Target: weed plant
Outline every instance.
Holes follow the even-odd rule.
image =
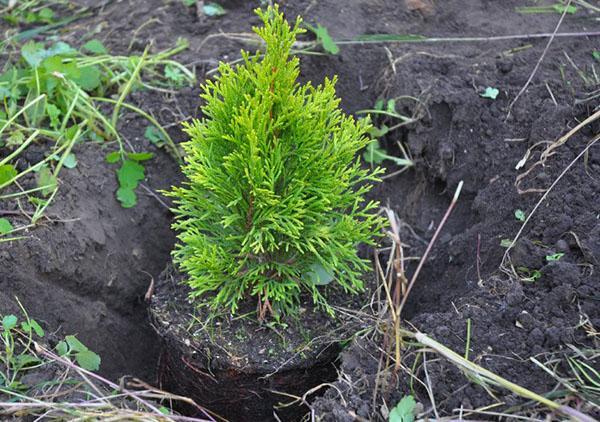
[[[144,168],[142,162],[152,157],[149,153],[129,152],[126,143],[117,130],[118,119],[123,108],[133,111],[149,121],[157,144],[163,145],[178,158],[179,152],[167,133],[150,114],[125,101],[130,92],[143,89],[160,90],[166,87],[177,87],[194,82],[195,77],[189,70],[169,57],[188,47],[186,41],[180,41],[176,47],[151,55],[147,50],[140,56],[112,56],[99,40],[90,40],[78,49],[60,41],[52,44],[31,41],[21,46],[19,59],[6,64],[0,75],[0,200],[18,201],[24,198],[34,207],[33,213],[21,213],[30,217],[30,224],[15,227],[7,218],[0,218],[0,242],[19,239],[19,233],[35,225],[57,193],[59,172],[63,169],[77,166],[77,158],[73,152],[74,145],[82,141],[103,142],[115,142],[117,148],[106,157],[107,162],[122,164],[117,171],[119,187],[116,195],[122,206],[128,208],[134,206],[137,200],[135,190],[140,180],[144,179]],[[16,163],[30,146],[35,143],[45,145],[43,158],[23,168]],[[35,174],[35,186],[28,182],[31,174]],[[110,115],[105,111],[113,108]]]

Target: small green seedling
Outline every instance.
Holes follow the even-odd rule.
[[[597,61],[600,62],[600,50],[594,50],[592,53],[592,57]]]
[[[566,253],[556,253],[554,254],[553,254],[545,256],[546,261],[549,262],[557,261],[561,259],[565,254]]]
[[[516,268],[518,274],[522,281],[526,283],[531,283],[535,282],[541,278],[542,274],[540,270],[532,270],[526,267],[521,267]]]
[[[494,100],[498,97],[499,93],[499,90],[496,88],[491,87],[487,87],[482,94],[481,92],[480,95],[482,98],[486,98]]]
[[[373,109],[362,110],[356,113],[363,114],[367,114],[370,119],[372,114],[401,119],[400,123],[394,125],[390,127],[382,123],[379,127],[373,127],[369,130],[369,134],[374,138],[367,146],[363,154],[363,159],[368,163],[372,165],[379,164],[386,160],[391,161],[399,166],[403,167],[402,171],[414,165],[413,161],[409,157],[407,152],[401,143],[396,142],[403,156],[402,158],[389,155],[381,146],[378,139],[386,135],[392,131],[415,120],[406,117],[400,114],[396,110],[396,99],[390,99],[386,101],[379,99],[375,104]]]
[[[388,422],[413,422],[415,418],[416,403],[414,399],[411,395],[409,395],[402,398],[398,404],[392,408],[389,414]]]
[[[11,25],[32,24],[52,24],[56,22],[56,15],[53,9],[45,5],[41,2],[35,1],[22,1],[13,2],[4,0],[6,1],[0,1],[0,7],[2,7],[2,19]],[[53,2],[46,2],[49,3],[60,3],[57,1]]]
[[[117,192],[117,198],[124,208],[131,208],[137,204],[137,196],[135,192],[139,184],[145,177],[145,168],[141,163],[150,159],[155,155],[145,152],[139,153],[127,153],[124,160],[119,150],[106,155],[106,161],[112,164],[121,161],[121,165],[117,172],[117,178],[119,185]]]
[[[161,131],[155,126],[150,125],[145,128],[144,137],[157,147],[163,147],[166,143],[165,137]]]
[[[4,218],[0,218],[0,235],[5,235],[11,233],[14,229],[13,225],[12,225],[8,219]]]
[[[32,347],[34,340],[38,340],[44,337],[45,333],[41,326],[35,320],[30,318],[25,314],[26,319],[19,324],[19,319],[16,315],[11,314],[7,315],[0,315],[0,388],[12,392],[26,391],[26,387],[19,380],[26,371],[37,367],[42,363],[36,354]]]
[[[413,165],[413,162],[410,160],[405,158],[401,158],[389,155],[380,145],[378,139],[373,139],[367,146],[363,154],[363,158],[367,163],[372,164],[381,164],[384,160],[388,160],[393,162],[399,166],[405,167],[409,167]]]
[[[209,2],[211,3],[204,4],[202,8],[202,12],[204,15],[212,17],[221,16],[225,15],[227,12],[220,4],[213,2]]]
[[[315,34],[317,38],[317,42],[321,45],[324,51],[330,54],[334,55],[338,54],[340,50],[338,46],[329,34],[328,30],[319,23],[316,27],[304,22],[307,29],[308,29]]]
[[[520,209],[518,209],[514,211],[514,215],[517,220],[521,222],[524,222],[526,218],[525,212]]]
[[[67,335],[64,340],[59,342],[56,347],[56,350],[59,356],[66,357],[73,357],[81,368],[91,371],[96,371],[100,369],[101,359],[99,355],[92,351],[73,335]]]

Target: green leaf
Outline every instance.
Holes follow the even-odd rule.
[[[202,11],[205,15],[210,16],[221,16],[226,14],[227,12],[222,6],[217,3],[213,2],[206,4],[202,7]]]
[[[79,69],[80,73],[79,77],[72,78],[74,82],[78,85],[84,90],[89,92],[94,90],[100,86],[101,82],[100,78],[101,74],[99,68],[96,66],[87,66]]]
[[[6,142],[6,146],[11,147],[15,147],[19,146],[23,143],[25,139],[25,135],[20,131],[16,130],[11,133],[8,138]]]
[[[510,239],[502,239],[500,243],[500,246],[506,248],[510,247],[512,244],[512,240]]]
[[[496,99],[499,94],[499,90],[496,88],[491,87],[487,87],[482,94],[481,92],[480,95],[480,96],[484,98],[488,98],[494,100]]]
[[[53,10],[47,7],[43,7],[38,13],[38,17],[39,17],[41,21],[48,23],[52,22],[53,16],[54,18],[54,14]]]
[[[45,97],[30,105],[35,100],[40,94],[37,88],[36,88],[29,91],[25,100],[25,106],[31,105],[27,109],[24,113],[26,120],[29,126],[38,126],[40,122],[44,119],[45,115],[45,105],[47,101],[46,97]]]
[[[108,51],[100,40],[96,39],[92,39],[84,44],[81,48],[81,49],[94,54],[99,55],[108,54]]]
[[[18,175],[18,173],[16,169],[13,165],[9,164],[3,164],[5,165],[0,165],[0,186],[8,182]]]
[[[402,398],[398,404],[390,411],[389,418],[389,422],[413,422],[416,405],[416,403],[413,397],[409,395]]]
[[[554,253],[556,254],[547,255],[545,258],[547,262],[557,261],[561,259],[565,254],[566,253]]]
[[[29,322],[30,327],[33,328],[34,332],[40,337],[44,337],[45,333],[41,326],[40,326],[36,320],[32,319],[30,319]]]
[[[114,151],[109,153],[108,153],[105,158],[105,161],[112,164],[117,163],[121,158],[121,153],[118,151]]]
[[[518,209],[514,211],[515,218],[519,221],[524,222],[526,218],[524,211]]]
[[[165,415],[169,415],[171,414],[170,410],[166,407],[164,406],[162,406],[158,408],[161,413]]]
[[[372,137],[377,138],[381,137],[385,135],[389,132],[389,130],[388,126],[384,125],[380,126],[382,127],[372,127],[368,132]]]
[[[165,140],[164,136],[160,130],[154,126],[151,125],[146,127],[144,134],[145,138],[158,147],[160,147],[164,145],[166,140]]]
[[[600,50],[595,50],[592,52],[592,56],[595,60],[600,62]]]
[[[170,64],[165,65],[165,77],[169,80],[173,82],[178,85],[182,83],[185,79],[185,77],[181,70],[177,67],[174,66]]]
[[[379,111],[383,110],[384,102],[384,100],[382,99],[378,99],[375,104],[374,107],[374,109]]]
[[[78,162],[76,157],[74,153],[69,153],[65,158],[63,162],[64,167],[71,169],[76,167]]]
[[[3,328],[7,331],[13,329],[17,324],[18,320],[16,316],[14,315],[5,315],[2,320],[2,324]]]
[[[89,349],[73,335],[67,335],[65,338],[66,343],[68,344],[69,348],[70,351],[79,352],[87,351]]]
[[[331,283],[334,278],[333,274],[326,270],[320,263],[316,263],[310,267],[310,271],[306,274],[306,278],[316,285],[327,285]]]
[[[69,352],[69,348],[66,342],[64,341],[59,341],[56,347],[56,350],[59,356],[63,356],[67,354]]]
[[[47,57],[58,56],[75,56],[78,52],[68,44],[62,41],[58,41],[50,47],[47,51]]]
[[[387,105],[387,111],[390,113],[396,113],[396,103],[395,99],[389,99]]]
[[[21,49],[21,55],[26,62],[33,68],[38,67],[41,63],[47,56],[47,52],[44,47],[44,44],[32,41],[28,41]]]
[[[181,0],[184,5],[188,7],[194,6],[195,5],[197,0]]]
[[[50,119],[50,125],[53,129],[57,129],[60,127],[61,123],[60,119],[61,111],[57,106],[51,103],[47,103],[46,106],[46,112],[48,116]]]
[[[10,222],[5,218],[0,218],[0,235],[4,235],[9,233],[13,231],[15,229],[14,228]]]
[[[121,168],[117,172],[117,176],[119,184],[119,188],[116,193],[117,200],[120,202],[123,208],[130,208],[136,205],[137,201],[137,195],[134,193],[140,181],[144,179],[144,167],[137,162],[129,159],[122,162]],[[140,153],[142,158],[147,159],[147,153]]]
[[[119,183],[119,185],[123,188],[135,189],[140,181],[144,179],[144,167],[136,162],[131,160],[125,160],[120,168],[117,172],[117,176]]]
[[[308,27],[314,32],[317,37],[317,39],[321,44],[324,50],[329,53],[335,55],[339,53],[339,48],[333,40],[329,34],[327,28],[326,28],[319,24],[318,23],[316,28]]]
[[[128,153],[127,155],[128,159],[138,162],[146,161],[152,159],[154,156],[154,154],[149,152],[142,152],[138,153]]]
[[[555,11],[559,13],[575,14],[577,11],[577,7],[572,5],[567,6],[562,4],[556,4],[552,6]]]
[[[385,160],[389,160],[394,162],[400,166],[411,166],[414,164],[409,160],[408,160],[388,155],[385,150],[381,148],[377,139],[373,139],[367,146],[363,155],[364,160],[368,163],[373,164],[381,164]]]
[[[125,187],[121,187],[116,191],[116,196],[120,203],[123,208],[130,208],[134,207],[137,203],[137,196],[135,192],[132,188]]]
[[[21,354],[16,357],[16,366],[21,369],[32,365],[38,364],[42,361],[39,358],[32,355],[26,354]]]
[[[45,164],[39,167],[37,175],[37,187],[41,188],[44,187],[41,191],[42,195],[46,196],[53,192],[57,185],[57,179],[48,166]]]
[[[89,371],[97,371],[100,367],[101,359],[99,355],[90,350],[85,350],[76,354],[75,358],[79,366]]]

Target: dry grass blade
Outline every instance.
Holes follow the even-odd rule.
[[[536,74],[538,69],[545,57],[564,19],[571,4],[572,0],[568,0],[567,4],[564,7],[564,9],[558,22],[542,53],[528,79],[516,96],[511,102],[508,107],[507,119],[509,117],[513,107],[520,97],[527,89]]]
[[[557,403],[512,382],[464,358],[447,347],[441,344],[422,333],[418,332],[414,333],[403,330],[403,335],[414,338],[420,343],[430,348],[447,359],[454,364],[461,368],[464,372],[476,377],[480,377],[488,383],[502,387],[522,397],[533,400],[547,407],[564,415],[576,418],[576,420],[584,422],[595,422],[595,419],[576,410],[567,406],[563,406]]]
[[[501,267],[506,273],[506,263],[510,261],[509,253],[523,232],[526,226],[542,203],[543,203],[552,190],[577,161],[587,153],[593,145],[594,146],[600,139],[600,135],[595,136],[588,144],[569,164],[560,174],[548,189],[544,193],[533,209],[528,215],[510,244],[504,254]],[[514,270],[508,273],[513,275]],[[575,132],[571,131],[570,133]]]
[[[521,189],[520,186],[524,179],[537,167],[544,164],[548,158],[555,154],[557,148],[558,148],[567,142],[571,137],[577,133],[583,128],[599,119],[600,119],[600,110],[598,110],[565,134],[556,141],[552,143],[542,152],[539,160],[529,167],[529,169],[517,176],[515,185],[520,194],[538,192],[545,192],[547,189]]]

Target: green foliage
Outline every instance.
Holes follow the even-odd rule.
[[[327,53],[334,55],[339,54],[339,47],[331,37],[326,27],[323,27],[320,23],[315,27],[306,23],[304,25],[312,32],[316,35],[317,41]]]
[[[515,217],[518,221],[523,222],[526,220],[526,216],[524,211],[520,209],[516,209],[514,212]]]
[[[69,2],[62,0],[30,1],[16,1],[0,0],[0,10],[2,10],[1,18],[8,23],[12,25],[29,24],[51,24],[56,22],[56,12],[52,9],[61,6],[66,6]]]
[[[357,113],[366,114],[371,118],[371,115],[378,115],[388,119],[400,120],[400,122],[391,126],[382,123],[379,127],[371,127],[368,133],[374,138],[382,138],[396,129],[415,120],[399,114],[396,110],[396,99],[389,99],[385,104],[383,99],[379,99],[375,104],[373,109],[362,110]],[[399,141],[396,142],[403,156],[403,157],[396,157],[388,154],[384,148],[382,148],[378,139],[372,139],[367,146],[363,155],[363,159],[368,163],[372,165],[377,164],[381,164],[386,160],[391,161],[403,168],[402,171],[414,165],[405,149]]]
[[[499,89],[492,87],[486,87],[486,88],[483,93],[479,93],[482,98],[486,98],[494,100],[498,97],[499,93]]]
[[[566,253],[554,253],[556,254],[552,254],[545,256],[546,261],[551,262],[560,260],[565,254]]]
[[[43,342],[45,335],[45,331],[35,319],[29,317],[22,307],[24,318],[21,322],[15,314],[0,315],[0,393],[25,392],[29,388],[20,381],[26,373],[48,363],[48,359],[40,355],[34,346],[36,342]],[[82,368],[89,370],[99,370],[100,357],[85,346],[76,337],[71,335],[59,342],[56,349],[62,357],[75,359]]]
[[[8,234],[8,233],[12,232],[14,228],[13,227],[11,223],[5,218],[0,218],[0,235]]]
[[[571,14],[575,14],[578,10],[576,6],[572,5],[565,5],[561,3],[557,3],[550,5],[538,6],[522,7],[518,7],[514,9],[519,13],[526,14],[551,13],[557,13],[564,14],[562,13]]]
[[[297,57],[290,58],[290,50],[300,32],[300,18],[292,28],[275,6],[265,11],[257,11],[265,25],[254,30],[266,43],[265,56],[243,52],[243,63],[235,68],[221,63],[219,78],[206,83],[203,92],[205,119],[184,126],[190,139],[184,146],[188,155],[183,169],[187,182],[168,193],[174,198],[176,220],[173,227],[178,233],[179,242],[174,253],[174,261],[187,275],[193,298],[205,297],[214,309],[225,306],[235,312],[240,301],[251,296],[258,299],[261,319],[271,309],[275,315],[295,313],[301,291],[310,292],[315,303],[332,313],[320,285],[341,286],[346,292],[357,292],[364,288],[359,275],[368,268],[368,261],[358,258],[356,248],[359,243],[371,244],[384,221],[374,214],[379,204],[363,199],[380,172],[362,169],[355,154],[371,142],[367,134],[370,127],[367,119],[357,121],[341,112],[334,88],[335,80],[326,79],[319,87],[298,84],[299,62]]]
[[[416,403],[413,397],[409,395],[402,398],[394,408],[390,411],[389,418],[389,422],[414,422],[414,414],[416,406]]]
[[[74,357],[78,365],[87,370],[92,371],[96,371],[99,369],[101,362],[101,357],[92,351],[73,335],[67,335],[64,340],[59,342],[56,347],[58,354],[63,357],[68,357],[66,356]]]
[[[204,15],[211,16],[222,16],[226,14],[227,12],[220,4],[213,2],[209,2],[211,3],[206,4],[202,7],[202,11]]]
[[[372,164],[381,164],[384,160],[388,160],[393,162],[400,166],[408,167],[413,165],[412,161],[406,158],[401,158],[389,155],[384,149],[380,147],[379,142],[376,138],[368,144],[364,153],[363,152],[363,157],[366,162]]]
[[[144,161],[146,153],[128,153],[118,130],[119,111],[127,107],[150,122],[156,131],[156,147],[166,146],[177,158],[180,154],[168,134],[148,113],[124,101],[132,90],[178,87],[195,81],[194,74],[170,57],[188,47],[183,39],[172,49],[140,56],[112,56],[100,40],[91,39],[77,49],[63,42],[46,43],[30,41],[21,46],[19,55],[5,63],[0,72],[0,199],[20,200],[23,196],[35,208],[30,225],[17,227],[14,231],[34,226],[54,198],[60,184],[58,183],[61,169],[73,169],[79,162],[72,150],[75,144],[87,141],[100,142],[114,142],[119,146],[115,161],[122,161],[126,168],[132,166],[124,160]],[[120,186],[115,195],[124,207],[132,207],[136,202],[135,188],[143,177],[143,169],[140,176],[117,176]],[[23,170],[17,171],[16,162],[31,144],[38,143],[46,145],[42,159]],[[100,108],[99,103],[113,105],[112,117],[107,117],[105,109]],[[35,186],[22,179],[32,171],[35,175]],[[0,232],[0,243],[12,240],[7,237],[13,230]],[[23,189],[16,184],[22,182]],[[115,101],[111,96],[119,96]]]

